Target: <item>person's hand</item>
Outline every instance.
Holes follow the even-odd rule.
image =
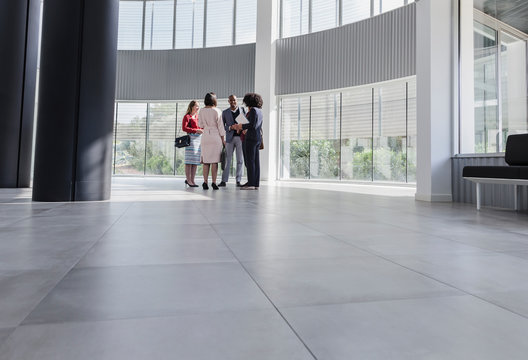
[[[196,133],[201,134],[203,134],[203,129],[198,129],[197,128]]]
[[[223,146],[226,146],[226,141],[223,139],[222,138]]]
[[[245,135],[247,133],[247,129],[245,130],[244,130],[241,132]]]

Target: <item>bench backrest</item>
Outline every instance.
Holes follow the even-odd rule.
[[[509,135],[507,139],[505,155],[505,160],[507,164],[514,166],[521,166],[528,165],[528,134],[519,134],[515,135]]]

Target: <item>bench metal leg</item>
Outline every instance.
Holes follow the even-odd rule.
[[[518,185],[514,185],[514,210],[518,211]]]
[[[477,210],[480,210],[481,205],[480,200],[480,183],[477,182],[476,185],[476,196]]]

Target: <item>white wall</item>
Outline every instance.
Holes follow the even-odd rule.
[[[263,129],[265,149],[260,152],[260,157],[261,179],[273,181],[277,178],[277,165],[278,155],[277,151],[278,127],[278,120],[277,99],[275,95],[275,74],[276,52],[276,41],[278,37],[278,0],[257,1],[258,7],[255,62],[255,92],[263,96],[264,103],[263,108],[264,118]]]
[[[453,0],[422,0],[417,3],[416,23],[417,33],[417,149],[417,186],[416,199],[424,201],[452,201],[451,178],[451,157],[453,153],[453,104],[455,83],[454,79],[453,52],[455,48],[454,43],[455,6]]]

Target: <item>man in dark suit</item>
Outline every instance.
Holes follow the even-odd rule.
[[[246,113],[244,108],[237,106],[237,97],[234,95],[229,95],[229,101],[230,107],[222,112],[222,117],[226,133],[226,158],[225,167],[223,171],[221,183],[217,185],[220,187],[225,187],[227,182],[228,182],[230,169],[234,151],[236,148],[236,157],[237,161],[236,170],[236,185],[240,187],[240,183],[243,173],[243,153],[242,142],[240,136],[240,132],[231,129],[231,126],[237,124],[236,118],[241,114],[245,116]]]

